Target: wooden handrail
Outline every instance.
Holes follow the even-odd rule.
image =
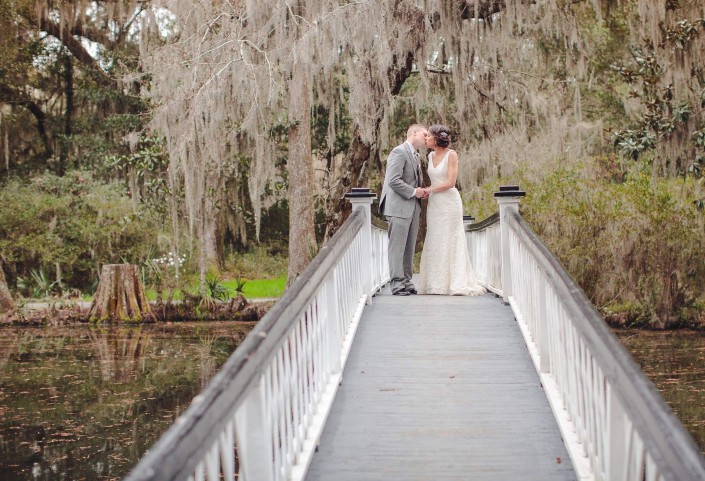
[[[465,226],[465,232],[473,232],[483,230],[492,225],[499,223],[500,219],[498,212],[491,215],[485,219],[477,223],[469,224]]]
[[[388,223],[378,218],[373,215],[372,217],[371,215],[371,222],[372,226],[382,230],[388,230]]]

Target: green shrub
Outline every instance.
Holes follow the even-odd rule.
[[[87,289],[93,284],[99,264],[125,262],[141,264],[150,252],[159,250],[158,242],[161,224],[152,212],[133,202],[120,184],[105,184],[94,179],[89,172],[73,171],[61,177],[46,173],[27,182],[12,179],[0,188],[0,258],[14,278],[30,279],[32,269],[51,275],[46,282],[57,282],[60,274],[63,285]]]
[[[522,172],[509,182],[505,178],[502,183],[517,183],[528,193],[520,205],[523,216],[549,248],[557,257],[595,305],[606,313],[614,314],[617,305],[629,306],[629,312],[616,317],[629,318],[631,322],[646,323],[658,328],[698,324],[702,316],[701,301],[705,276],[705,258],[702,254],[703,219],[692,201],[696,198],[696,186],[692,179],[672,179],[654,178],[648,165],[637,165],[625,172],[609,158],[594,158],[587,162],[560,166],[548,173]],[[491,195],[501,182],[495,181],[469,202],[483,216],[497,210]]]
[[[287,273],[288,262],[286,245],[281,245],[277,243],[270,243],[257,245],[245,252],[237,252],[229,254],[226,264],[227,277],[251,279],[266,278],[275,278]]]

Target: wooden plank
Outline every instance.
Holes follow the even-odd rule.
[[[510,308],[493,295],[473,297],[416,296],[396,297],[383,290],[365,310],[343,376],[343,380],[306,479],[310,481],[411,480],[574,480],[575,476],[556,424]]]

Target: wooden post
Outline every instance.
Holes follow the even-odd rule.
[[[510,185],[506,186],[501,186],[498,192],[493,193],[499,205],[500,213],[501,249],[501,277],[503,297],[504,302],[508,304],[510,295],[512,297],[512,274],[509,244],[509,231],[506,221],[506,217],[510,211],[518,212],[518,205],[521,197],[525,196],[525,192],[519,190],[519,186]]]
[[[140,280],[138,266],[127,264],[107,264],[102,266],[100,282],[89,311],[88,317],[93,322],[107,321],[140,322],[153,319],[154,315],[145,293],[143,286]]]
[[[345,194],[345,198],[352,204],[352,210],[363,209],[366,221],[363,230],[363,256],[371,261],[364,266],[369,266],[366,273],[363,274],[363,286],[367,299],[366,303],[370,305],[372,297],[374,284],[374,271],[371,266],[379,260],[373,259],[371,215],[371,205],[376,198],[376,194],[371,192],[369,188],[353,188],[350,193]]]
[[[476,278],[477,280],[479,264],[478,260],[475,254],[475,250],[472,244],[475,240],[474,236],[468,236],[468,227],[474,223],[475,219],[472,215],[463,215],[463,221],[464,235],[467,243],[466,247],[467,253],[469,257],[475,273]],[[485,276],[485,282],[487,279]]]

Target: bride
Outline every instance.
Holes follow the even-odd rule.
[[[420,262],[420,276],[417,285],[419,294],[461,295],[480,295],[487,292],[476,280],[467,250],[465,234],[462,220],[463,210],[461,197],[455,186],[458,170],[458,154],[449,148],[451,137],[449,129],[442,125],[434,125],[429,128],[426,140],[426,148],[434,150],[428,156],[428,172],[432,185],[424,190],[429,194],[427,210],[427,230]]]

